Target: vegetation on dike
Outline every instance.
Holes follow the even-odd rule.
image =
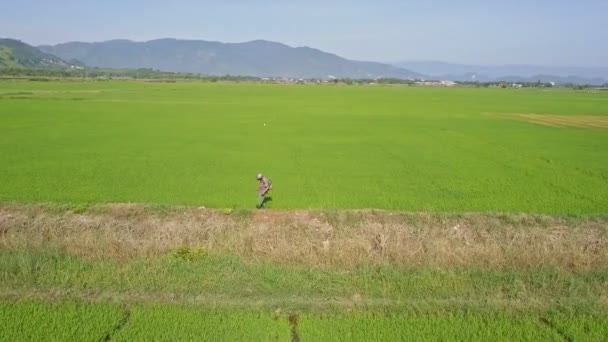
[[[233,256],[209,256],[183,257],[175,252],[164,257],[132,260],[128,262],[107,260],[89,261],[58,252],[14,251],[1,251],[0,256],[0,285],[3,299],[38,297],[45,299],[81,298],[143,302],[171,302],[249,308],[308,310],[331,310],[358,307],[380,310],[387,309],[412,312],[433,312],[466,308],[483,311],[492,309],[523,312],[575,309],[579,312],[596,313],[606,311],[606,284],[608,273],[605,268],[585,271],[577,271],[541,266],[526,270],[473,267],[459,268],[424,266],[415,267],[371,265],[347,269],[336,267],[315,267],[300,265],[279,265],[271,263],[247,261]]]
[[[541,266],[583,271],[608,267],[608,217],[596,216],[559,218],[541,215],[511,214],[445,214],[409,213],[373,210],[329,210],[265,211],[241,210],[232,211],[184,207],[160,207],[137,204],[85,205],[60,206],[45,204],[28,205],[18,204],[0,204],[0,249],[10,251],[54,249],[89,260],[125,260],[160,257],[171,254],[194,259],[209,255],[230,255],[250,261],[261,261],[285,265],[330,266],[350,269],[362,265],[465,267],[528,269]]]

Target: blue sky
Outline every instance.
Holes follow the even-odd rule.
[[[16,38],[35,45],[73,41],[100,41],[119,38],[146,40],[166,37],[237,42],[259,39],[278,41],[294,46],[310,46],[353,59],[383,61],[416,60],[437,60],[461,63],[608,66],[608,0],[378,0],[374,1],[316,0],[299,1],[277,0],[239,0],[209,1],[175,0],[169,1],[147,0],[1,0],[0,5],[0,37]]]

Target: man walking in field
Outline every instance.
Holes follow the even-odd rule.
[[[266,196],[268,193],[272,188],[272,181],[266,177],[264,177],[262,173],[259,173],[256,178],[259,182],[258,191],[258,198],[256,206],[257,210],[263,208],[266,201]]]

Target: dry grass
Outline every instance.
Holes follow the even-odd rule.
[[[608,116],[573,115],[536,114],[530,113],[513,113],[511,114],[503,114],[500,116],[507,118],[551,127],[562,128],[566,127],[589,128],[597,128],[604,129],[608,128]]]
[[[73,255],[94,259],[106,258],[123,259],[164,255],[180,247],[204,248],[211,254],[233,253],[247,260],[261,260],[288,264],[327,265],[349,267],[367,263],[377,264],[500,267],[531,267],[549,265],[570,269],[588,269],[608,267],[608,219],[602,218],[568,220],[550,217],[519,215],[493,215],[471,214],[458,216],[400,213],[367,210],[326,212],[314,211],[261,211],[245,215],[227,215],[220,210],[198,209],[172,209],[165,213],[147,209],[141,205],[127,205],[123,204],[96,206],[81,214],[65,211],[60,212],[41,205],[6,205],[0,205],[0,249],[59,248]]]

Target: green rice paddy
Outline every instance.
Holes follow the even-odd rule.
[[[389,86],[339,86],[116,82],[38,82],[0,81],[0,201],[77,203],[133,202],[214,207],[252,208],[255,203],[255,175],[262,171],[274,181],[272,208],[378,208],[411,211],[452,212],[520,212],[554,214],[605,214],[608,203],[608,129],[601,125],[608,114],[608,92],[573,91],[569,90],[448,89]],[[578,127],[572,123],[560,126],[543,125],[516,114],[579,116],[591,125]]]
[[[4,341],[39,341],[43,340],[84,341],[114,340],[119,341],[356,341],[456,341],[604,341],[608,319],[604,317],[570,317],[566,322],[559,317],[537,317],[525,315],[494,314],[488,315],[463,312],[444,314],[414,314],[410,315],[357,313],[326,315],[294,315],[258,312],[254,311],[212,310],[182,305],[138,305],[128,309],[115,304],[86,304],[75,302],[48,304],[31,301],[0,304],[0,316],[3,322],[0,339]]]

